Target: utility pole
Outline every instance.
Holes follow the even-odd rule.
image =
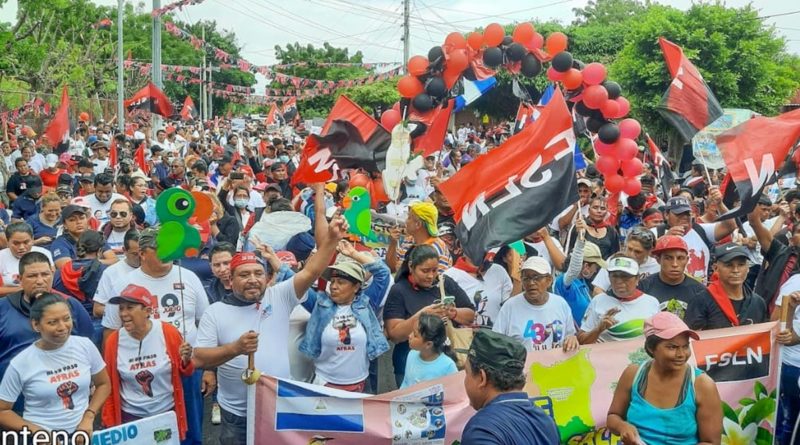
[[[216,69],[210,65],[206,67],[207,71],[207,77],[206,77],[208,85],[207,86],[207,94],[208,92],[207,101],[207,108],[208,118],[210,121],[213,117],[213,90],[212,73]]]
[[[410,11],[410,0],[404,0],[404,6],[403,39],[403,64],[405,69],[405,73],[408,74],[408,70],[407,63],[409,58],[410,52],[410,27],[409,23]]]
[[[153,82],[158,88],[163,90],[161,63],[161,19],[159,15],[153,17],[152,53],[152,78]],[[161,127],[162,121],[159,115],[153,114],[153,137],[155,137],[155,132]],[[161,0],[153,0],[153,9],[156,10],[161,8]]]
[[[202,60],[201,79],[200,106],[200,119],[202,123],[206,118],[206,103],[207,99],[206,92],[206,49],[204,45],[202,48],[203,56]],[[201,38],[205,42],[205,28],[203,25]]]
[[[124,78],[123,55],[123,26],[124,0],[118,0],[118,8],[117,27],[118,29],[117,36],[117,114],[118,130],[124,134],[125,125],[124,105]]]

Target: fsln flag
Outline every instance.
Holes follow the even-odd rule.
[[[338,173],[341,169],[362,168],[370,173],[384,170],[386,154],[391,142],[391,134],[376,120],[346,96],[341,95],[331,110],[319,136],[311,134],[306,140],[299,166],[292,178],[292,184],[325,181],[338,179]]]
[[[545,226],[559,213],[578,200],[573,151],[576,139],[572,128],[572,119],[560,90],[556,90],[550,103],[542,109],[540,117],[493,151],[469,163],[455,175],[440,185],[440,189],[451,204],[457,225],[456,231],[466,253],[474,263],[480,264],[489,249],[516,241]]]
[[[759,198],[765,187],[777,179],[776,172],[792,148],[800,138],[800,109],[774,117],[755,117],[717,136],[716,141],[726,165],[728,173],[721,187],[724,197],[738,196],[740,202],[739,206],[720,216],[719,220],[743,216],[751,212],[756,206]]]
[[[281,112],[285,122],[292,122],[295,118],[299,117],[297,106],[297,101],[296,97],[292,97],[284,101]]]
[[[454,99],[450,99],[446,106],[442,106],[434,110],[435,114],[430,125],[425,133],[413,139],[412,146],[414,152],[421,152],[422,156],[428,156],[442,149],[446,135],[448,126],[453,109],[455,101]]]
[[[665,39],[660,37],[659,41],[672,81],[664,95],[657,109],[662,116],[688,141],[699,131],[723,115],[723,109],[695,66],[686,58],[681,47]]]
[[[659,148],[646,132],[645,136],[648,147],[649,156],[653,163],[663,196],[665,203],[669,197],[669,193],[675,178],[668,161]]]
[[[513,132],[515,134],[522,130],[528,124],[537,120],[541,113],[541,109],[549,103],[554,94],[555,86],[551,82],[542,93],[537,105],[531,105],[521,101],[515,121]],[[587,164],[579,145],[576,140],[574,147],[574,163],[576,170],[581,170],[587,168]]]
[[[129,112],[135,109],[142,109],[166,117],[172,116],[173,112],[173,108],[171,103],[167,97],[157,86],[150,82],[136,93],[132,98],[124,102],[124,106]]]
[[[282,117],[280,114],[277,104],[273,102],[268,113],[265,123],[267,125],[280,125],[282,122]]]
[[[187,95],[184,102],[180,115],[182,120],[192,120],[196,119],[197,115],[197,111],[194,103],[191,97]]]
[[[69,109],[69,99],[67,86],[65,85],[62,90],[61,101],[60,105],[53,119],[48,125],[45,131],[45,135],[52,147],[54,147],[61,143],[69,134],[69,121],[68,117]]]

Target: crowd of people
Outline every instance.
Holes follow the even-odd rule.
[[[576,173],[579,201],[523,240],[521,248],[504,246],[491,250],[479,265],[463,255],[451,209],[438,186],[470,162],[501,144],[511,131],[510,123],[493,127],[466,125],[447,135],[440,154],[428,157],[414,180],[407,179],[394,209],[405,223],[392,229],[385,249],[370,249],[353,236],[341,211],[352,204],[347,196],[352,182],[370,173],[351,169],[338,182],[292,185],[306,130],[269,128],[253,120],[238,128],[225,119],[203,125],[169,121],[164,128],[137,127],[119,134],[106,122],[81,122],[67,141],[53,149],[39,145],[34,133],[7,128],[0,165],[0,298],[0,428],[11,431],[42,430],[91,431],[175,410],[183,444],[202,444],[205,398],[213,400],[211,423],[220,425],[220,444],[245,444],[247,420],[247,391],[241,375],[252,366],[266,374],[356,392],[379,393],[378,374],[393,374],[395,386],[404,388],[466,369],[465,388],[476,413],[463,432],[462,444],[559,443],[559,434],[552,419],[530,403],[524,391],[526,357],[534,351],[558,348],[568,352],[588,344],[641,338],[651,360],[624,370],[608,412],[608,427],[627,444],[721,443],[722,409],[714,381],[690,366],[690,341],[700,331],[778,320],[785,304],[797,325],[796,305],[800,304],[800,189],[784,180],[772,199],[765,195],[746,220],[713,222],[725,210],[717,179],[696,166],[668,190],[662,190],[651,165],[644,170],[641,193],[612,203],[594,166]],[[172,262],[159,259],[157,196],[174,187],[205,194],[214,205],[208,221],[187,220],[199,230],[203,243],[198,256]],[[782,366],[776,435],[779,444],[789,444],[800,409],[800,326],[781,332]],[[455,326],[475,329],[469,350],[454,350],[450,333]],[[379,369],[378,358],[392,350],[392,369]]]

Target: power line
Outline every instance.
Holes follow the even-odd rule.
[[[759,19],[764,19],[778,17],[783,16],[792,15],[800,13],[800,10],[795,10],[797,11],[792,11],[783,13],[779,13],[765,16],[761,16],[757,18]]]

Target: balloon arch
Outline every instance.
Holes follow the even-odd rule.
[[[643,171],[643,164],[637,157],[638,145],[635,141],[641,133],[641,126],[635,119],[625,118],[630,110],[630,102],[622,96],[619,84],[607,79],[607,68],[602,64],[596,62],[585,64],[568,53],[568,37],[560,32],[553,32],[545,38],[529,22],[516,25],[512,35],[507,35],[501,25],[492,22],[483,32],[473,32],[465,37],[456,31],[447,36],[443,45],[431,48],[427,56],[415,55],[408,60],[408,74],[399,80],[397,88],[403,100],[381,115],[381,123],[390,131],[402,118],[400,111],[401,106],[405,109],[409,119],[428,123],[436,110],[447,106],[455,95],[459,79],[478,81],[489,78],[503,68],[513,76],[537,77],[544,69],[544,63],[550,63],[545,72],[548,79],[561,84],[571,109],[585,120],[587,129],[592,134],[594,148],[597,154],[596,167],[605,177],[605,186],[611,193],[624,192],[629,195],[636,195],[642,189],[638,177]],[[412,136],[419,136],[421,132],[415,131]]]

